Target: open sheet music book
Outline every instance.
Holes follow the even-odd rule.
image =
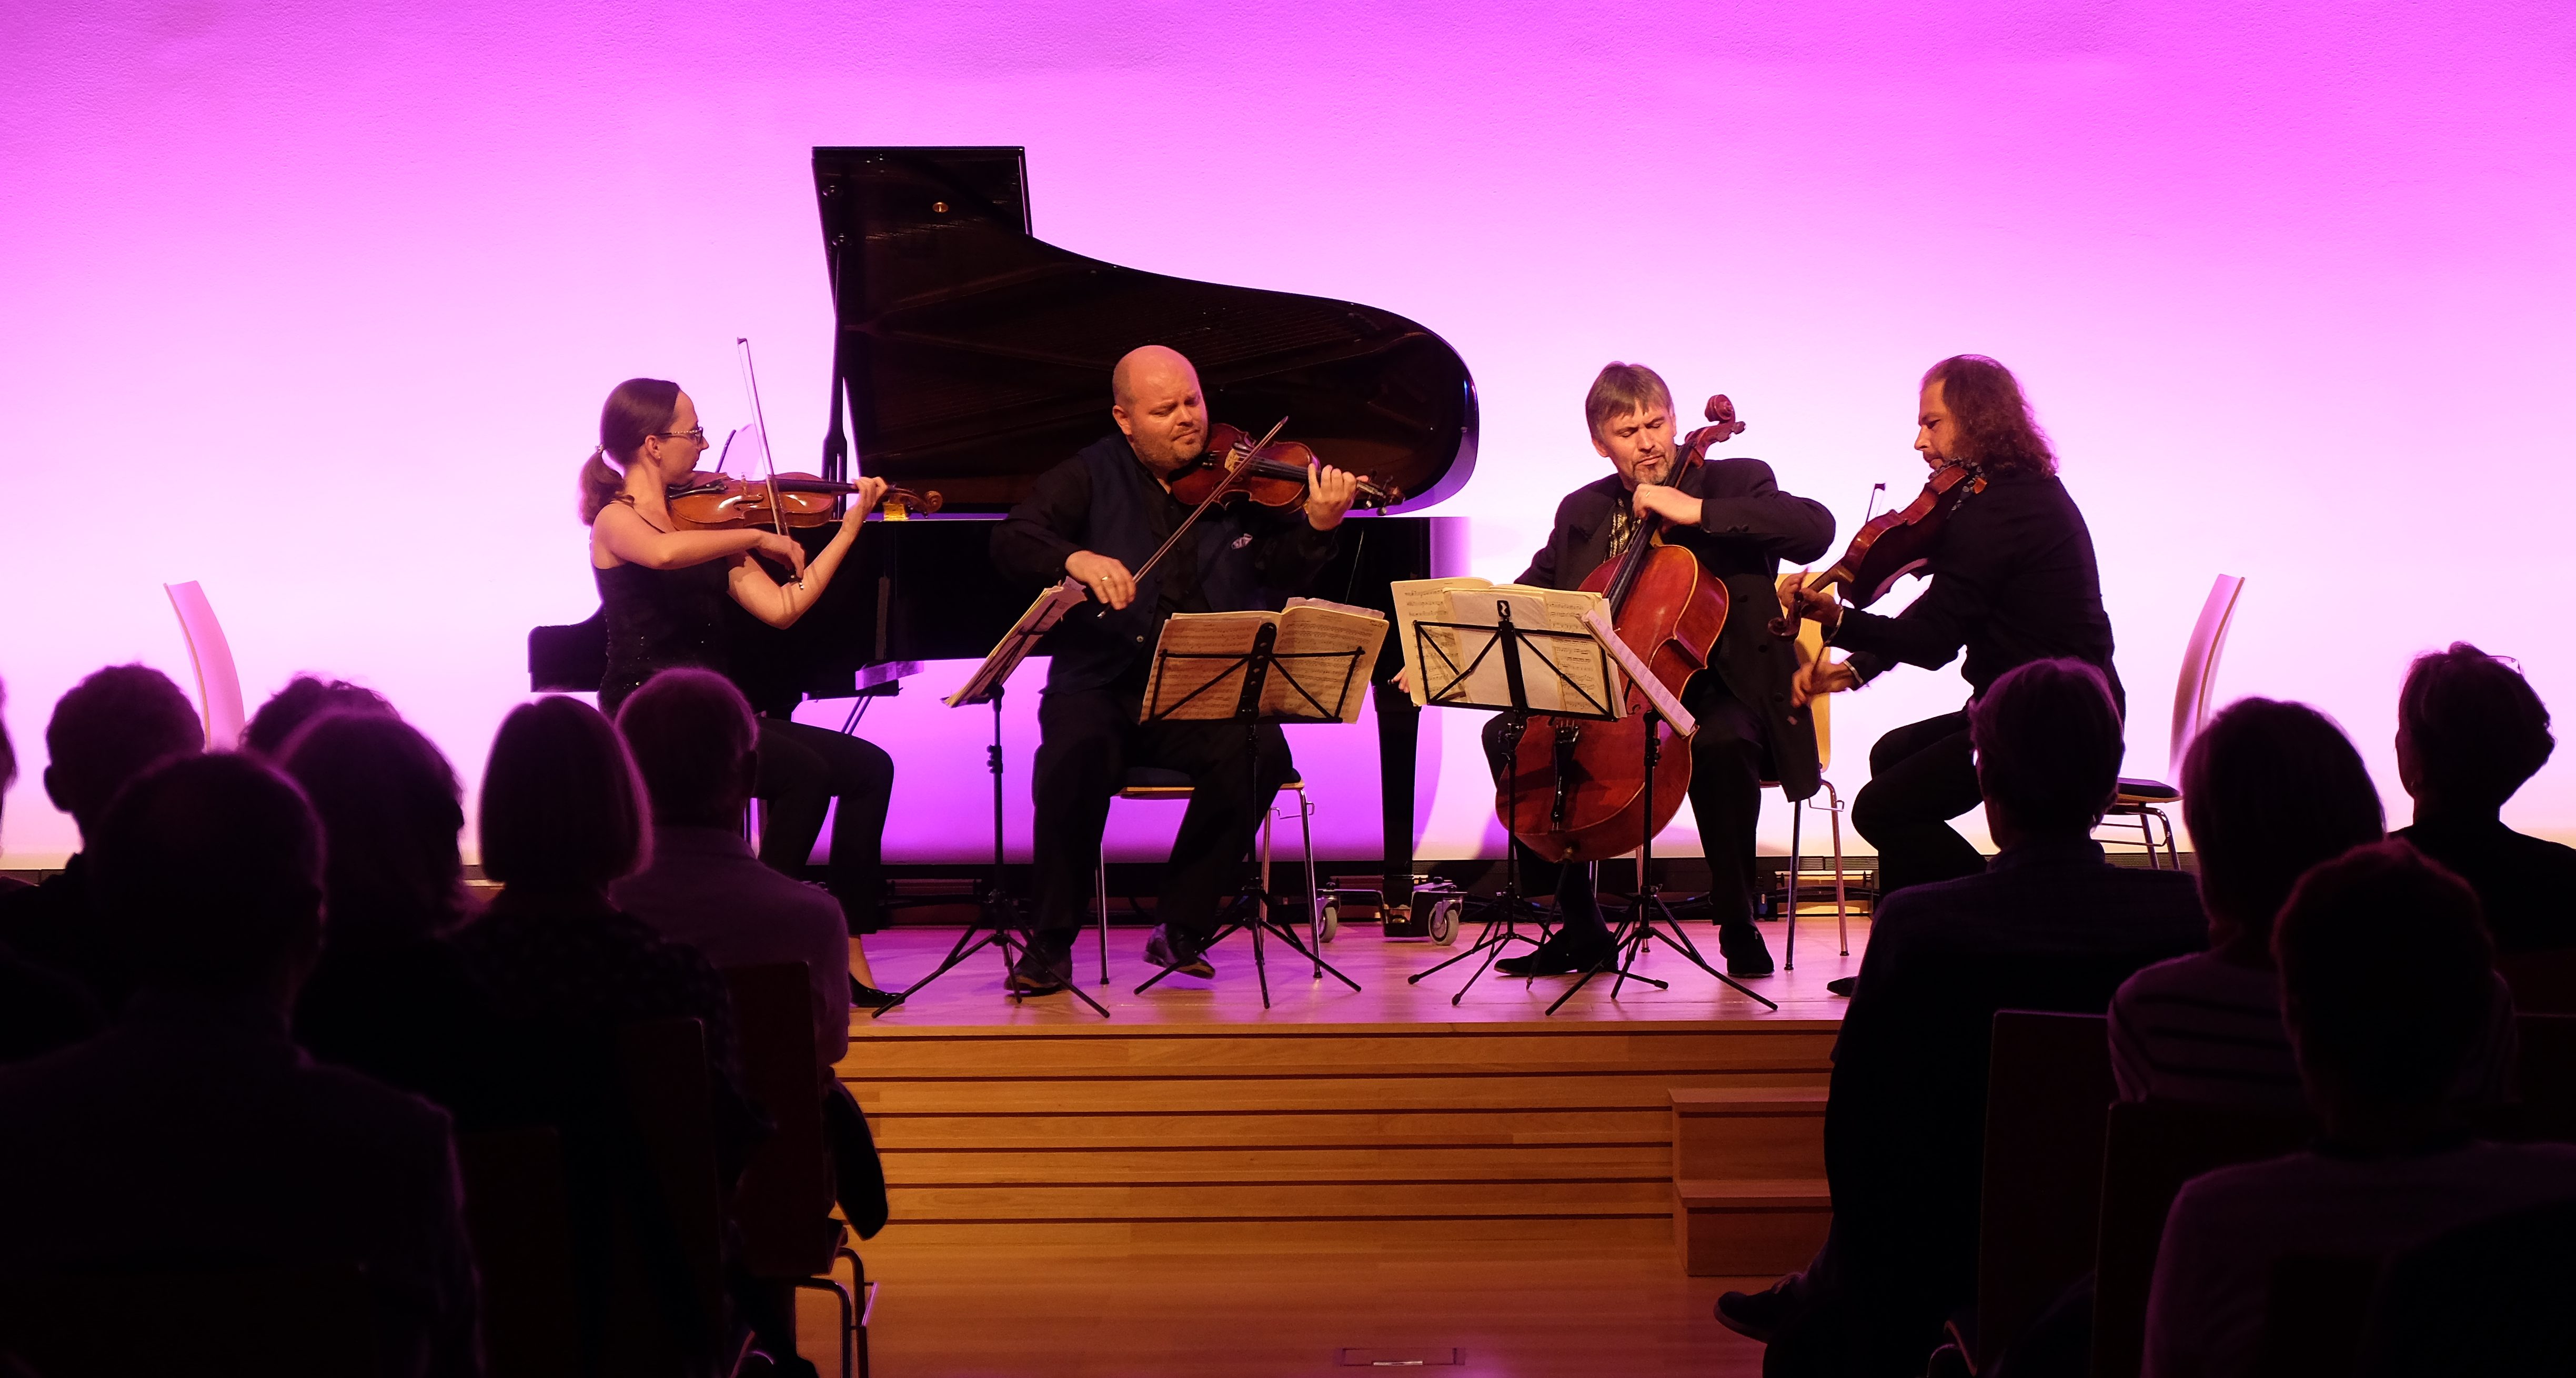
[[[1563,634],[1522,644],[1524,693],[1531,710],[1545,712],[1607,704],[1614,712],[1622,701],[1620,676],[1600,653],[1573,654],[1575,636],[1589,652],[1593,635],[1586,616],[1606,605],[1598,592],[1550,589],[1464,577],[1395,582],[1392,587],[1411,695],[1417,706],[1430,706],[1434,694],[1478,704],[1509,703],[1505,668],[1497,646],[1478,664],[1476,656],[1489,648],[1490,637],[1460,627],[1492,627],[1498,622],[1498,604],[1508,604],[1515,624],[1527,631]]]
[[[1164,622],[1141,720],[1233,718],[1240,701],[1244,657],[1253,651],[1262,627],[1276,627],[1271,653],[1277,662],[1266,673],[1258,702],[1261,716],[1318,721],[1356,722],[1365,687],[1389,627],[1383,613],[1316,599],[1291,599],[1282,610],[1173,615]]]

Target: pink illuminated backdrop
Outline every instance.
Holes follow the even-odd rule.
[[[2214,572],[2250,579],[2219,690],[2313,700],[2355,733],[2403,821],[2389,744],[2397,677],[2413,652],[2461,636],[2520,659],[2544,694],[2576,707],[2568,389],[2576,343],[2576,13],[2560,2],[2107,5],[2094,0],[1754,4],[1084,3],[274,5],[57,0],[13,14],[10,80],[0,84],[1,669],[25,774],[6,802],[7,862],[45,863],[76,843],[37,785],[51,700],[88,669],[135,658],[187,675],[161,581],[200,579],[226,623],[253,702],[301,668],[367,681],[430,730],[472,778],[500,715],[525,696],[524,632],[593,608],[570,480],[608,385],[634,373],[679,378],[715,425],[741,419],[729,342],[753,337],[783,453],[813,454],[829,337],[806,151],[818,142],[1027,144],[1037,232],[1069,249],[1195,278],[1351,297],[1404,312],[1446,335],[1479,379],[1486,429],[1476,480],[1443,510],[1472,518],[1472,568],[1508,577],[1539,538],[1556,495],[1595,474],[1578,400],[1604,360],[1650,361],[1689,396],[1727,390],[1754,426],[1737,444],[1853,524],[1871,481],[1910,488],[1912,380],[1938,356],[1986,351],[2023,373],[2094,528],[2137,716],[2128,769],[2165,771],[2164,714],[2184,636]],[[900,859],[971,857],[982,844],[981,719],[936,705],[964,668],[942,665],[867,723],[902,763],[890,849]],[[1370,727],[1301,734],[1331,851],[1377,851]],[[1467,721],[1449,720],[1423,795],[1426,855],[1490,848],[1489,800]],[[1838,705],[1836,780],[1856,788],[1878,731],[1958,703],[1957,676],[1908,672]],[[2508,813],[2522,827],[2576,836],[2576,768],[2561,760]],[[1168,834],[1171,810],[1126,807],[1114,845],[1143,856]],[[1034,693],[1015,699],[1013,761],[1023,799]]]

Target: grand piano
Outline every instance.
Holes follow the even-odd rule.
[[[1107,432],[1107,377],[1119,356],[1147,342],[1173,346],[1197,364],[1214,417],[1259,433],[1278,420],[1327,461],[1399,489],[1405,499],[1385,514],[1353,513],[1340,554],[1308,593],[1389,611],[1389,581],[1434,575],[1435,522],[1455,520],[1401,515],[1455,492],[1472,474],[1479,422],[1473,379],[1456,352],[1430,330],[1384,309],[1304,295],[1208,284],[1112,265],[1044,243],[1032,235],[1024,150],[1015,147],[815,148],[812,163],[836,327],[830,414],[820,472],[844,479],[852,469],[945,499],[938,518],[872,523],[824,598],[785,634],[743,618],[734,638],[737,677],[764,711],[786,711],[803,698],[840,699],[889,691],[925,661],[981,658],[1037,591],[1003,582],[985,554],[991,521],[1019,501],[1039,474]],[[1400,902],[1409,887],[1418,710],[1385,683],[1401,660],[1390,637],[1376,678],[1388,899]],[[529,641],[533,689],[595,690],[604,671],[603,627],[598,616],[578,625],[534,628]],[[799,533],[819,548],[830,529]]]

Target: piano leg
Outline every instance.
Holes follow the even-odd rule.
[[[1381,682],[1374,689],[1381,761],[1383,853],[1386,867],[1382,880],[1385,903],[1391,906],[1409,904],[1413,862],[1413,837],[1419,720],[1421,712],[1406,692]]]

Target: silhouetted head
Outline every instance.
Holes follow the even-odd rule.
[[[644,793],[631,759],[616,729],[595,709],[571,697],[551,696],[512,709],[496,736],[482,784],[479,804],[482,863],[486,875],[517,891],[595,893],[643,866],[649,855]]]
[[[740,692],[725,676],[701,669],[673,669],[660,672],[625,700],[616,719],[645,784],[654,822],[671,825],[727,827],[740,825],[757,768],[757,729],[751,710]]]
[[[84,679],[57,702],[46,733],[49,761],[43,777],[47,793],[57,807],[74,818],[87,845],[101,817],[118,791],[166,756],[199,754],[205,747],[204,727],[189,699],[165,674],[138,664],[103,668]]]
[[[324,852],[319,825],[299,788],[269,765],[248,756],[221,752],[168,758],[136,777],[106,810],[89,844],[100,902],[146,984],[275,997],[282,1009],[321,948]]]
[[[310,674],[299,674],[260,707],[242,732],[242,749],[276,759],[300,726],[325,713],[340,712],[396,716],[392,705],[375,692],[342,680],[326,680]]]
[[[1997,679],[1978,700],[1971,713],[1971,739],[1976,751],[1978,777],[1996,840],[2007,846],[2021,838],[2084,837],[2100,819],[2115,794],[2123,749],[2122,720],[2104,677],[2096,667],[2075,659],[2047,659],[2020,665]]]
[[[2054,453],[2013,373],[1995,360],[1978,355],[1958,355],[1935,364],[1922,378],[1916,447],[1934,469],[1948,462],[1963,462],[1988,475],[1999,478],[2025,474],[2054,474],[2058,466]]]
[[[14,746],[7,729],[5,718],[6,697],[5,686],[0,686],[0,805],[5,805],[5,794],[17,777],[18,769]]]
[[[2550,758],[2555,746],[2548,709],[2515,666],[2463,641],[2414,659],[2401,692],[2396,746],[2402,784],[2414,798],[2419,818],[2442,814],[2493,815]]]
[[[2492,945],[2476,895],[2468,885],[2400,840],[2362,846],[2310,870],[2300,879],[2276,921],[2271,948],[2280,973],[2284,1020],[2310,1095],[2333,1129],[2340,1110],[2357,1103],[2382,1107],[2432,1107],[2447,1099],[2482,1042],[2496,996]]]
[[[288,739],[278,763],[307,793],[327,840],[326,885],[332,947],[391,946],[446,931],[461,918],[465,905],[458,837],[464,821],[459,783],[447,760],[425,736],[397,717],[371,711],[324,713]]]
[[[2336,723],[2304,704],[2249,697],[2226,707],[2194,739],[2186,756],[2181,784],[2185,819],[2197,857],[2200,893],[2211,923],[2212,946],[2243,960],[2266,961],[2273,918],[2307,869],[2385,835],[2379,796],[2360,757]]]

